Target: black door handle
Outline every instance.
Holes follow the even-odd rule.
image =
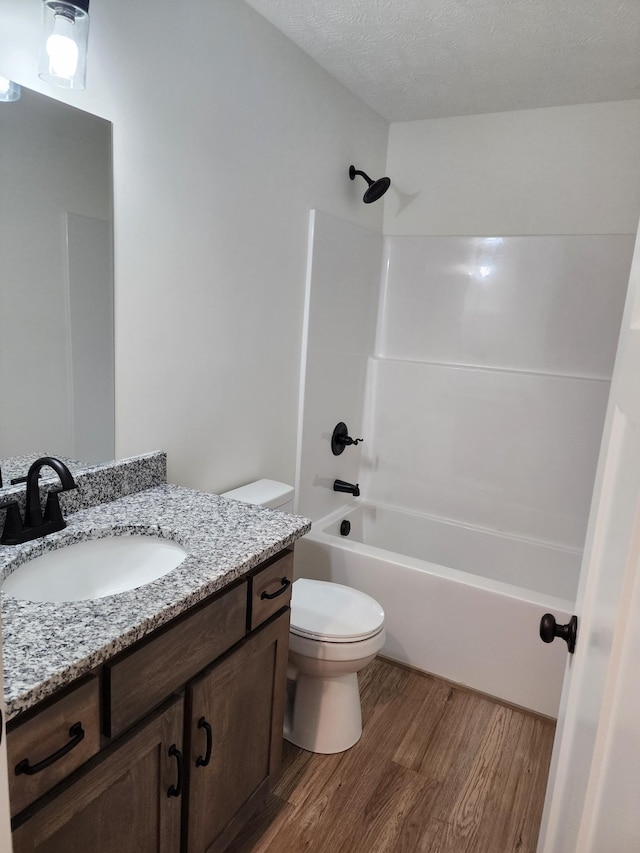
[[[577,631],[577,618],[574,614],[566,625],[558,625],[555,618],[552,614],[546,613],[542,618],[540,624],[540,636],[544,643],[551,643],[557,637],[566,641],[569,653],[573,654],[575,650]]]
[[[205,717],[201,717],[199,720],[197,725],[198,729],[204,729],[206,734],[206,749],[204,758],[199,755],[195,762],[196,767],[205,767],[210,763],[212,748],[212,726],[206,721]]]
[[[261,596],[260,596],[262,600],[267,599],[271,600],[283,594],[288,588],[291,584],[291,581],[284,577],[280,580],[282,585],[275,593],[270,594],[265,591],[262,592]]]
[[[60,759],[74,748],[84,739],[85,734],[80,721],[70,727],[69,732],[71,740],[51,755],[36,764],[32,765],[27,758],[20,761],[15,767],[15,775],[25,774],[31,776],[36,774],[47,768]]]
[[[178,797],[182,793],[183,779],[183,756],[180,750],[178,750],[175,744],[172,744],[168,751],[169,756],[175,757],[177,761],[177,766],[178,776],[176,785],[171,785],[167,792],[167,797]]]

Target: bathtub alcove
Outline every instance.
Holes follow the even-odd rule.
[[[387,639],[382,655],[548,716],[556,717],[568,655],[565,643],[543,644],[538,626],[545,611],[565,623],[573,613],[593,485],[634,240],[627,235],[478,236],[383,235],[317,211],[311,211],[302,357],[295,510],[313,519],[312,532],[296,546],[296,575],[346,584],[372,595],[386,610]],[[335,457],[330,449],[331,431],[340,420],[365,441]],[[360,484],[361,498],[347,500],[331,489],[335,478]],[[339,532],[344,519],[352,523],[348,537]]]

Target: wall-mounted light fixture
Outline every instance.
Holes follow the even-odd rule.
[[[85,89],[87,47],[89,27],[89,0],[43,0],[42,12],[43,32],[38,76],[47,82],[62,87],[72,89]]]
[[[0,102],[10,102],[19,100],[21,96],[21,87],[17,84],[5,77],[0,76]]]

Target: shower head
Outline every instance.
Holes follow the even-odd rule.
[[[363,196],[364,203],[371,203],[377,201],[387,190],[391,183],[389,177],[383,177],[374,181],[364,172],[356,169],[352,164],[349,168],[349,176],[351,180],[355,180],[356,174],[361,176],[368,182],[368,187]]]

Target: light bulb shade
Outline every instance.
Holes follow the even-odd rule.
[[[17,84],[7,78],[0,76],[0,102],[10,102],[19,100],[21,96],[21,87]]]
[[[87,48],[89,28],[89,0],[44,0],[42,8],[43,33],[38,76],[49,83],[69,89],[85,89]]]

